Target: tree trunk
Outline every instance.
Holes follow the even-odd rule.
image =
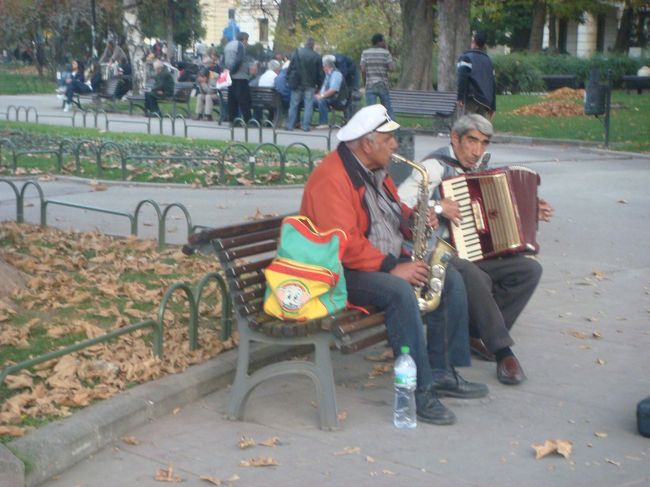
[[[174,9],[174,0],[168,0],[167,16],[166,23],[167,49],[167,57],[169,62],[171,63],[176,60],[176,52],[174,40],[174,18],[175,14]]]
[[[433,23],[434,18],[433,5],[433,0],[400,0],[402,15],[403,36],[401,58],[402,62],[400,79],[398,84],[399,88],[415,90],[432,90]]]
[[[141,88],[144,84],[146,76],[145,61],[145,47],[138,17],[137,0],[123,0],[123,23],[126,45],[131,63],[132,71],[132,89],[133,93],[140,93]]]
[[[438,82],[437,87],[439,91],[456,91],[457,87],[456,80],[456,63],[460,54],[470,47],[471,38],[470,25],[470,12],[471,0],[438,0],[437,18],[438,32]]]
[[[275,30],[274,47],[274,51],[288,53],[295,47],[294,45],[293,39],[296,34],[296,28],[297,8],[298,0],[281,0],[278,14],[278,18]]]
[[[543,0],[535,0],[533,3],[532,19],[531,30],[529,40],[529,52],[541,52],[543,40],[543,33],[546,16],[546,2]]]
[[[629,46],[629,40],[633,22],[633,9],[628,0],[626,0],[624,9],[617,34],[614,51],[623,53],[628,51]]]
[[[556,22],[557,24],[557,19],[555,15],[551,13],[549,17],[549,49],[551,52],[555,52],[558,50],[557,35],[557,29]]]

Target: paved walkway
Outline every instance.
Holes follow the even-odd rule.
[[[318,430],[313,387],[306,380],[290,377],[266,382],[252,393],[243,422],[230,422],[223,418],[236,351],[230,352],[182,374],[138,387],[39,430],[9,445],[32,461],[27,484],[56,487],[153,486],[157,470],[170,467],[189,486],[209,485],[200,476],[211,476],[236,486],[372,485],[455,486],[650,486],[650,440],[636,434],[635,403],[650,394],[650,276],[649,157],[556,145],[532,146],[493,144],[493,165],[520,163],[539,171],[542,177],[541,194],[556,206],[556,219],[540,228],[542,283],[514,329],[515,349],[530,379],[518,388],[498,384],[492,364],[476,360],[462,375],[489,384],[490,397],[476,401],[443,400],[458,416],[458,424],[444,428],[421,424],[412,431],[395,430],[391,422],[392,387],[390,374],[370,379],[374,363],[365,358],[385,351],[381,346],[350,356],[334,355],[339,408],[344,417],[341,431],[330,433]],[[189,206],[195,223],[214,225],[238,221],[259,209],[265,213],[290,211],[298,207],[301,188],[255,189],[199,189],[111,184],[106,192],[93,192],[85,182],[58,181],[42,182],[46,197],[133,208],[135,202],[148,197],[162,203],[181,202]],[[105,223],[92,216],[80,218],[79,210],[56,209],[48,217],[52,224],[90,229]],[[574,442],[570,459],[552,455],[536,461],[531,444],[559,438]],[[0,186],[0,219],[15,217],[15,202],[8,188]],[[243,435],[259,442],[277,436],[279,445],[241,450],[236,446]],[[242,460],[268,455],[278,462],[277,467],[241,467]],[[439,146],[443,139],[420,136],[416,140],[417,156]],[[184,242],[184,230],[178,227],[168,239]],[[117,223],[108,223],[108,232],[126,233]],[[140,442],[132,446],[118,439],[128,434]],[[33,212],[27,219],[36,222]]]

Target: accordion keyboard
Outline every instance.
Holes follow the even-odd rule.
[[[461,219],[460,226],[450,225],[453,241],[458,253],[459,257],[472,261],[481,259],[483,256],[477,225],[474,217],[467,180],[463,178],[454,178],[442,182],[442,187],[445,197],[449,197],[459,204]]]

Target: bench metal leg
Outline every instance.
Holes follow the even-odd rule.
[[[242,418],[247,399],[254,388],[266,380],[279,376],[300,374],[311,378],[315,385],[319,407],[320,421],[321,428],[325,430],[336,430],[340,427],[337,414],[335,385],[329,348],[329,344],[331,337],[329,333],[321,333],[310,338],[310,342],[315,348],[315,362],[288,360],[268,365],[249,375],[248,371],[250,359],[250,340],[240,337],[237,368],[228,408],[227,415],[229,419],[237,420]]]

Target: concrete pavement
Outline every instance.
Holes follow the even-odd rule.
[[[202,476],[214,477],[235,486],[296,485],[574,486],[650,486],[650,440],[636,434],[635,403],[650,394],[650,253],[649,203],[650,159],[646,156],[608,152],[562,145],[493,144],[493,165],[521,163],[536,170],[542,175],[541,194],[557,208],[553,222],[540,225],[541,261],[545,270],[538,290],[514,328],[515,349],[530,379],[518,388],[498,384],[492,364],[477,360],[461,373],[468,379],[488,383],[491,396],[475,401],[443,400],[458,416],[458,424],[446,428],[421,424],[412,431],[395,430],[391,423],[392,386],[390,374],[371,378],[374,363],[365,358],[384,352],[382,345],[350,356],[334,355],[339,408],[344,418],[340,432],[319,431],[312,384],[301,378],[276,379],[262,385],[252,393],[243,422],[224,420],[229,381],[237,351],[230,352],[182,374],[141,386],[41,429],[8,445],[22,458],[30,458],[28,485],[103,487],[161,485],[154,478],[158,470],[171,466],[184,485],[208,485]],[[238,221],[260,209],[264,213],[293,211],[298,205],[302,188],[252,189],[196,189],[110,184],[107,191],[94,192],[86,182],[59,180],[42,183],[46,197],[133,210],[137,201],[148,198],[164,203],[180,202],[189,207],[195,224],[217,225]],[[121,224],[76,210],[53,207],[50,224],[87,230],[104,224],[108,233],[126,234]],[[536,461],[531,444],[560,438],[574,442],[570,459],[554,455]],[[15,205],[11,191],[0,185],[0,219],[15,218]],[[243,435],[259,441],[278,436],[279,445],[241,450],[236,444]],[[416,158],[444,143],[444,138],[416,136]],[[243,467],[240,461],[268,455],[280,464],[272,467]],[[167,240],[184,242],[184,229],[178,224]],[[127,434],[140,442],[133,446],[119,440]],[[32,212],[26,220],[37,222]]]

